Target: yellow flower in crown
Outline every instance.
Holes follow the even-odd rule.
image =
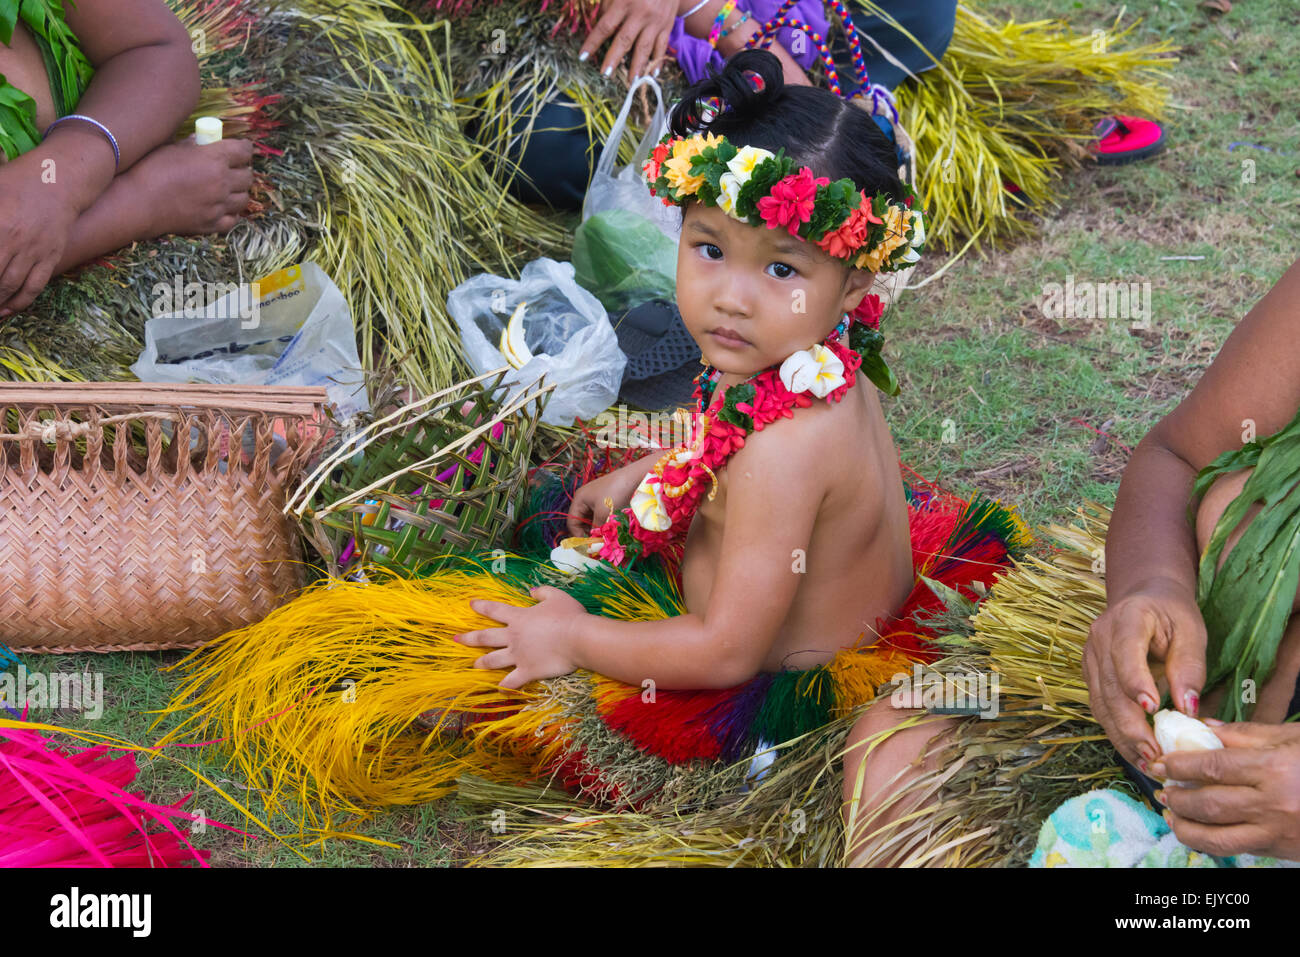
[[[908,242],[906,235],[909,223],[908,212],[895,204],[888,207],[885,217],[885,235],[877,244],[860,255],[854,264],[859,268],[864,268],[876,273],[888,261],[895,250]]]
[[[704,182],[703,174],[693,175],[690,171],[692,160],[707,147],[716,146],[723,142],[722,137],[715,134],[699,134],[680,140],[673,146],[673,156],[662,165],[669,185],[680,193],[694,194]]]

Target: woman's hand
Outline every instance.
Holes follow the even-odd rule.
[[[26,308],[46,286],[61,260],[80,212],[64,191],[42,183],[37,172],[17,162],[0,165],[0,318]]]
[[[663,58],[674,21],[678,14],[676,4],[659,0],[606,0],[601,5],[599,19],[581,49],[579,58],[584,60],[599,48],[608,38],[613,37],[602,65],[602,73],[608,77],[629,51],[633,51],[629,76],[634,79],[642,75],[649,63],[657,63]]]
[[[124,175],[141,196],[141,203],[149,210],[148,219],[141,227],[147,238],[173,233],[181,235],[225,234],[233,228],[246,210],[253,181],[252,159],[254,150],[251,142],[236,137],[201,146],[191,136],[181,142],[160,147],[149,154]]]
[[[580,602],[560,589],[549,586],[538,586],[529,593],[539,601],[536,605],[524,607],[482,599],[471,600],[470,607],[477,612],[502,623],[503,627],[482,629],[456,636],[463,645],[498,649],[480,656],[474,667],[488,669],[512,669],[499,686],[513,691],[532,681],[569,674],[578,666],[573,659],[572,645],[580,620],[588,614]]]
[[[572,537],[590,537],[592,529],[606,521],[612,511],[605,503],[607,498],[612,500],[615,511],[630,504],[633,493],[654,465],[652,461],[642,459],[607,474],[580,487],[573,497],[568,517],[568,530]]]
[[[1206,628],[1193,595],[1170,580],[1158,579],[1145,584],[1109,607],[1093,622],[1083,656],[1083,672],[1089,688],[1091,709],[1117,750],[1132,763],[1145,770],[1160,752],[1146,715],[1156,713],[1160,698],[1148,661],[1162,662],[1176,708],[1194,717],[1199,705],[1199,693],[1205,679]]]
[[[1220,857],[1244,853],[1300,861],[1300,727],[1291,724],[1277,725],[1234,723],[1213,728],[1226,747],[1222,750],[1173,752],[1159,759],[1153,767],[1155,775],[1200,784],[1199,788],[1167,786],[1162,795],[1168,810],[1166,817],[1179,841],[1188,847]]]

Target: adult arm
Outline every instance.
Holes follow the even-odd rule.
[[[1293,419],[1300,404],[1300,353],[1294,334],[1300,326],[1300,265],[1298,261],[1238,325],[1192,392],[1142,439],[1123,475],[1106,543],[1107,611],[1095,621],[1085,650],[1084,665],[1094,712],[1116,747],[1132,762],[1150,761],[1159,751],[1143,712],[1154,712],[1159,696],[1148,658],[1163,662],[1175,707],[1192,714],[1205,677],[1205,628],[1195,601],[1198,555],[1188,508],[1194,476],[1222,452],[1242,445],[1252,432],[1261,437],[1280,430]]]
[[[189,35],[167,6],[158,0],[86,0],[67,9],[67,20],[96,71],[76,110],[95,119],[112,131],[122,154],[118,168],[110,142],[96,127],[78,120],[59,124],[39,146],[0,168],[0,312],[12,312],[29,304],[63,262],[70,234],[79,217],[100,199],[119,172],[126,170],[173,133],[198,102],[199,74]]]

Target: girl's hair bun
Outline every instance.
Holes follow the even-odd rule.
[[[711,70],[711,74],[685,91],[680,102],[673,110],[669,125],[673,135],[684,136],[707,131],[716,115],[712,114],[708,100],[712,98],[720,99],[731,120],[743,123],[761,116],[780,98],[785,86],[783,69],[777,57],[765,49],[740,50],[728,60],[720,72]]]
[[[786,85],[780,59],[765,49],[740,50],[726,62],[724,68],[686,89],[672,111],[668,126],[674,136],[689,137],[699,133],[712,133],[724,136],[736,146],[752,146],[775,152],[780,148],[799,166],[806,166],[833,181],[846,177],[870,197],[881,193],[901,202],[905,192],[896,172],[900,165],[895,146],[867,110],[824,89],[802,84]]]

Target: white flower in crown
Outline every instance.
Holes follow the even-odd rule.
[[[736,174],[728,172],[721,175],[719,182],[720,190],[717,203],[724,213],[736,218],[735,205],[738,198],[738,192],[743,184]]]
[[[746,146],[739,149],[734,157],[727,164],[729,171],[734,175],[741,185],[748,181],[752,174],[755,166],[767,159],[775,157],[772,152],[756,147]]]
[[[779,379],[790,392],[797,393],[811,391],[817,398],[823,398],[846,382],[843,363],[830,349],[818,343],[810,349],[796,352],[784,361],[779,370]]]
[[[639,484],[632,497],[630,504],[635,517],[642,527],[652,531],[666,531],[671,527],[672,522],[665,507],[663,495],[658,476],[651,473]]]
[[[718,206],[727,214],[739,219],[734,209],[739,191],[751,177],[755,166],[774,155],[769,151],[757,147],[747,146],[738,150],[736,154],[727,164],[728,172],[722,174],[719,180]]]
[[[913,229],[913,235],[909,245],[912,247],[918,247],[923,244],[925,238],[925,234],[922,214],[920,210],[914,210],[911,214],[911,225]]]

